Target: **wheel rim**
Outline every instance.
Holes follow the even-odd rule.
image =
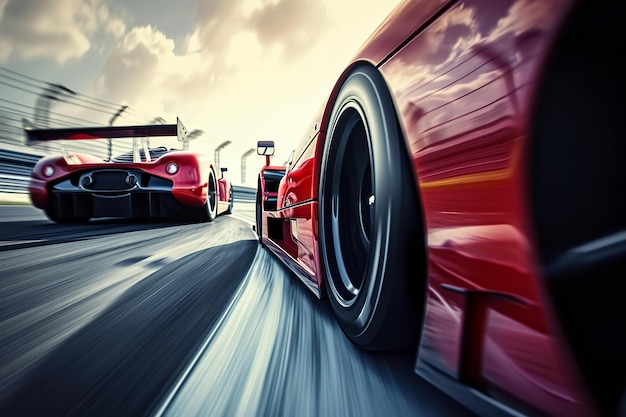
[[[330,252],[336,272],[332,274],[330,285],[337,301],[345,307],[349,307],[356,301],[363,286],[370,252],[375,205],[375,194],[372,178],[372,159],[367,130],[359,106],[355,103],[347,103],[342,110],[335,129],[342,133],[334,141],[330,163],[331,172],[336,173],[329,180],[329,195],[330,238],[331,245]]]

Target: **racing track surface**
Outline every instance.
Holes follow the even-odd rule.
[[[266,250],[259,247],[252,231],[253,203],[238,203],[232,216],[220,216],[213,223],[199,224],[170,223],[138,223],[117,220],[93,221],[85,225],[55,225],[32,207],[0,206],[0,415],[5,416],[339,416],[462,416],[471,414],[412,373],[413,353],[377,354],[359,351],[342,334],[324,300],[318,300]]]

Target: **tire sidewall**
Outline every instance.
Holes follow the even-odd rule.
[[[217,213],[218,197],[217,193],[218,191],[218,186],[215,174],[211,168],[207,184],[207,200],[206,205],[207,215],[208,221],[213,221],[215,218]],[[210,194],[211,184],[212,184],[215,191],[214,199],[213,200],[213,204],[211,204],[211,198]]]
[[[259,176],[257,187],[257,192],[255,198],[255,208],[256,232],[258,237],[258,241],[262,244],[262,208],[263,210],[262,203],[262,186],[261,179]]]
[[[374,67],[363,65],[356,68],[348,77],[340,89],[331,114],[327,140],[324,146],[320,183],[320,239],[326,291],[330,304],[346,334],[359,345],[368,346],[380,332],[383,325],[383,319],[398,293],[405,289],[397,288],[402,280],[394,279],[396,274],[405,274],[404,261],[400,258],[402,265],[395,265],[406,244],[406,234],[402,230],[402,216],[412,215],[416,213],[403,213],[402,195],[406,183],[397,167],[400,161],[406,159],[405,150],[397,123],[394,104],[382,76]],[[327,213],[330,198],[325,191],[330,177],[337,174],[329,172],[328,161],[333,159],[332,150],[339,144],[333,143],[341,133],[335,131],[347,103],[358,105],[367,132],[371,156],[372,184],[376,202],[369,255],[365,269],[364,278],[358,296],[350,303],[346,303],[336,290],[333,279],[339,279],[333,276],[335,250],[327,243],[333,231],[324,226],[331,214]],[[397,242],[391,239],[400,236]]]

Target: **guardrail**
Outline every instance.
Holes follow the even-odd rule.
[[[32,170],[35,164],[42,156],[0,149],[0,193],[17,194],[26,194],[29,177]]]
[[[0,193],[15,194],[27,194],[27,187],[31,172],[35,164],[42,156],[0,149]],[[234,199],[244,201],[255,201],[256,188],[242,186],[240,185],[233,185]]]
[[[247,187],[243,186],[233,185],[233,196],[235,200],[246,201],[255,201],[256,195],[256,188]]]

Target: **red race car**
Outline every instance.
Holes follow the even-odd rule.
[[[285,166],[266,165],[258,177],[256,228],[260,242],[281,258],[318,297],[326,297],[347,337],[364,349],[416,349],[416,372],[481,415],[615,416],[626,413],[626,206],[624,197],[626,141],[622,120],[626,111],[626,77],[620,58],[624,49],[625,2],[556,0],[411,0],[402,2],[366,42],[342,74]],[[258,154],[272,155],[273,142],[259,142]]]
[[[227,168],[222,168],[218,178],[216,167],[207,155],[188,150],[188,131],[178,119],[176,124],[165,124],[134,126],[112,126],[42,129],[25,128],[27,144],[61,140],[81,140],[133,138],[133,150],[105,161],[89,154],[63,152],[63,155],[45,157],[38,161],[33,170],[29,184],[30,197],[34,206],[43,210],[52,221],[59,222],[85,222],[92,218],[115,217],[147,219],[162,218],[174,218],[197,221],[211,221],[221,213],[231,214],[233,207],[233,195],[230,181],[223,176]],[[148,138],[158,136],[176,136],[183,145],[182,150],[148,146]]]

